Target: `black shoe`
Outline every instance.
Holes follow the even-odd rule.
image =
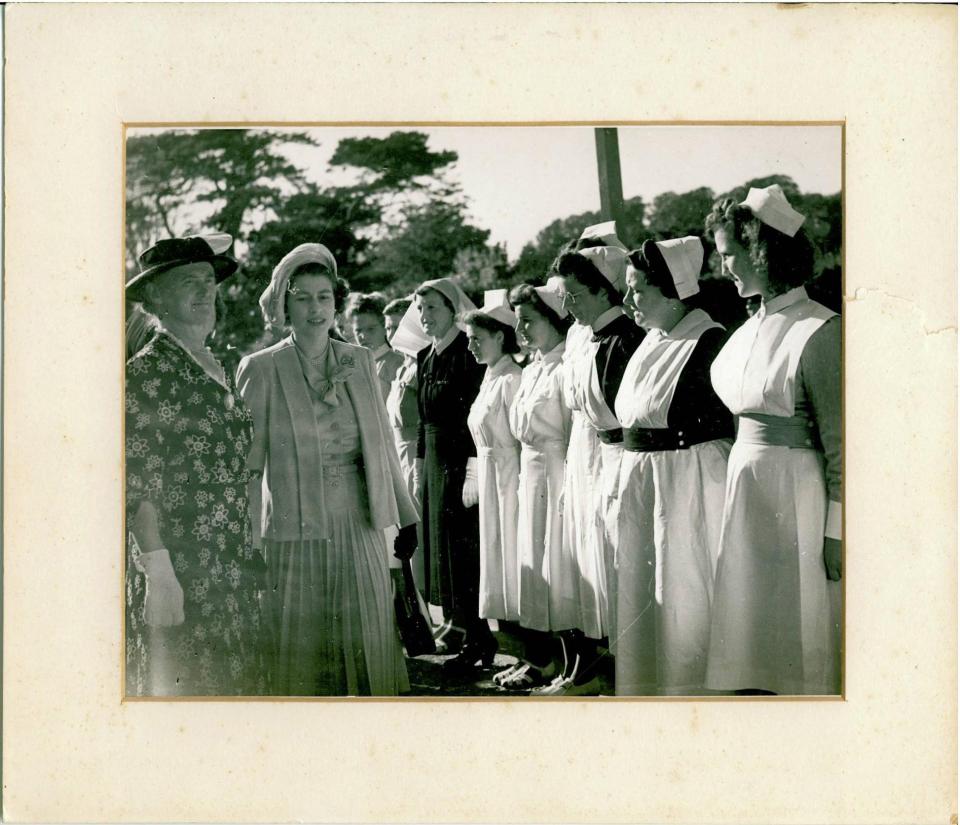
[[[492,666],[495,655],[498,649],[498,643],[492,635],[477,641],[469,640],[465,642],[459,654],[451,659],[447,660],[443,665],[444,672],[468,674],[479,668],[488,668]]]

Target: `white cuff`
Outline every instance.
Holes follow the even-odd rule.
[[[830,500],[828,503],[828,507],[825,530],[824,533],[825,537],[838,540],[842,540],[842,503]]]

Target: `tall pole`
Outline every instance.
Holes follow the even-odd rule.
[[[595,128],[595,135],[601,207],[601,214],[604,219],[617,221],[618,236],[623,237],[622,233],[625,228],[623,224],[624,206],[618,142],[618,133],[616,128]]]

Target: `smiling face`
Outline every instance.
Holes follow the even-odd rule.
[[[679,301],[671,299],[664,295],[658,287],[648,283],[645,273],[630,265],[627,269],[626,275],[627,293],[624,300],[624,308],[631,313],[635,324],[646,329],[670,329],[677,319],[675,306]]]
[[[158,275],[149,287],[150,305],[152,310],[156,312],[164,325],[170,328],[172,332],[190,330],[205,336],[213,330],[216,322],[216,299],[217,285],[213,268],[209,263],[199,262],[172,268]]]
[[[384,345],[387,339],[382,316],[369,313],[358,313],[352,317],[352,327],[354,336],[358,344],[371,350],[375,350]]]
[[[441,339],[452,327],[454,320],[454,313],[450,308],[443,296],[435,290],[431,289],[424,295],[416,295],[416,305],[423,328],[427,335],[436,340]]]
[[[498,362],[503,354],[503,335],[499,333],[492,333],[472,323],[467,330],[468,348],[478,363],[490,366]]]
[[[765,274],[759,271],[750,258],[748,250],[735,239],[732,232],[725,229],[717,229],[714,234],[714,240],[724,268],[732,277],[733,281],[742,297],[751,297],[762,293],[768,288],[769,281]]]
[[[568,275],[562,276],[563,288],[561,295],[563,307],[581,324],[590,325],[605,311],[610,308],[610,304],[605,295],[592,293],[575,278]]]
[[[515,313],[517,320],[517,335],[522,344],[532,350],[542,352],[549,351],[560,336],[546,317],[538,312],[532,305],[525,303],[515,307]]]
[[[322,333],[328,333],[335,320],[336,312],[334,286],[330,276],[321,274],[303,274],[292,279],[288,287],[287,304],[288,322],[296,336],[312,337]]]

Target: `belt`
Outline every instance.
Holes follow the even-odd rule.
[[[336,480],[342,477],[359,473],[363,466],[362,455],[352,460],[340,462],[331,461],[322,465],[321,470],[324,479]]]
[[[632,452],[654,452],[678,450],[684,450],[701,443],[730,437],[729,432],[722,432],[718,430],[701,430],[695,431],[664,428],[651,429],[643,428],[624,428],[623,433],[623,442],[625,450]]]
[[[616,429],[596,431],[600,441],[605,444],[618,444],[624,442],[624,431],[620,428],[616,428]]]
[[[800,449],[817,449],[820,445],[819,438],[811,421],[803,417],[795,416],[791,417],[766,415],[757,413],[747,413],[738,415],[737,441],[743,443],[773,446],[782,446]]]

